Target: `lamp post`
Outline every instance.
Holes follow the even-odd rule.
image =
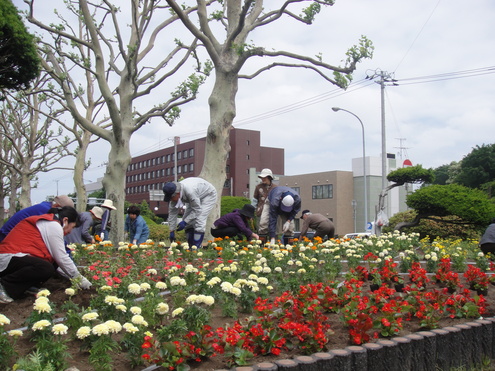
[[[346,112],[357,118],[361,125],[362,129],[362,148],[363,164],[364,186],[364,230],[366,231],[368,219],[368,213],[367,190],[367,179],[366,168],[365,136],[365,132],[364,125],[361,119],[357,115],[352,112],[342,108],[336,107],[332,107],[333,112],[342,111]]]

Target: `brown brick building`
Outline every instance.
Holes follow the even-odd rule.
[[[175,169],[177,169],[177,179],[198,176],[203,166],[206,142],[206,137],[183,143],[177,143],[177,145],[133,158],[126,172],[126,201],[138,204],[144,200],[148,202],[151,208],[158,216],[166,216],[168,212],[168,204],[163,201],[162,187],[166,182],[175,180]],[[261,147],[260,142],[260,132],[233,128],[230,133],[230,142],[231,150],[226,166],[226,172],[227,176],[222,195],[241,196],[249,197],[250,168],[255,168],[258,172],[263,168],[270,168],[274,174],[284,174],[284,148]]]

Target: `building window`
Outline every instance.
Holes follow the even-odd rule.
[[[194,164],[192,163],[190,164],[189,165],[189,171],[192,172],[194,171]]]
[[[248,140],[246,140],[246,145],[249,146],[250,145],[250,141]]]
[[[326,185],[321,185],[313,186],[312,189],[312,199],[326,199],[333,198],[333,185],[331,184],[324,184]]]
[[[188,151],[186,150],[184,150],[183,153],[183,157],[185,160],[188,156],[186,155],[188,155]]]
[[[168,154],[166,156],[166,161],[167,163],[171,161],[171,156],[172,155]]]
[[[189,151],[189,157],[193,157],[194,155],[194,148],[191,148]]]
[[[248,153],[246,156],[247,161],[248,160],[250,160],[250,156]]]
[[[181,174],[182,172],[182,167],[180,166],[178,166],[177,169],[178,174]]]
[[[226,173],[230,173],[230,167],[228,164],[226,167]]]
[[[291,189],[292,189],[298,193],[300,196],[300,187],[291,187]]]
[[[224,184],[224,188],[229,188],[231,187],[231,183],[230,179],[226,179],[228,180],[225,180]]]
[[[186,173],[188,168],[188,167],[187,163],[186,165],[183,165],[183,173]]]
[[[182,156],[182,152],[178,151],[180,152],[177,152],[177,159],[180,160],[181,160]]]
[[[169,176],[170,174],[170,168],[167,168],[166,171],[166,175]]]

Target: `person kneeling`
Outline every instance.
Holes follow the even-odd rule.
[[[232,238],[236,237],[242,240],[244,234],[249,241],[254,239],[258,240],[260,237],[249,228],[249,221],[253,219],[255,210],[254,206],[249,204],[245,204],[242,209],[236,209],[229,213],[224,215],[215,221],[211,230],[212,237],[228,237]]]

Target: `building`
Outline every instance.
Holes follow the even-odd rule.
[[[126,173],[126,200],[132,203],[140,204],[144,200],[148,202],[151,208],[158,215],[164,217],[168,216],[168,203],[163,202],[163,186],[166,182],[178,179],[198,176],[201,171],[205,157],[206,137],[183,143],[176,142],[174,146],[136,157],[131,160]],[[260,132],[256,131],[233,128],[230,132],[230,143],[231,149],[226,165],[226,179],[222,196],[240,196],[249,197],[250,187],[250,168],[255,168],[259,170],[266,167],[272,169],[273,173],[284,174],[284,149],[260,146]]]

